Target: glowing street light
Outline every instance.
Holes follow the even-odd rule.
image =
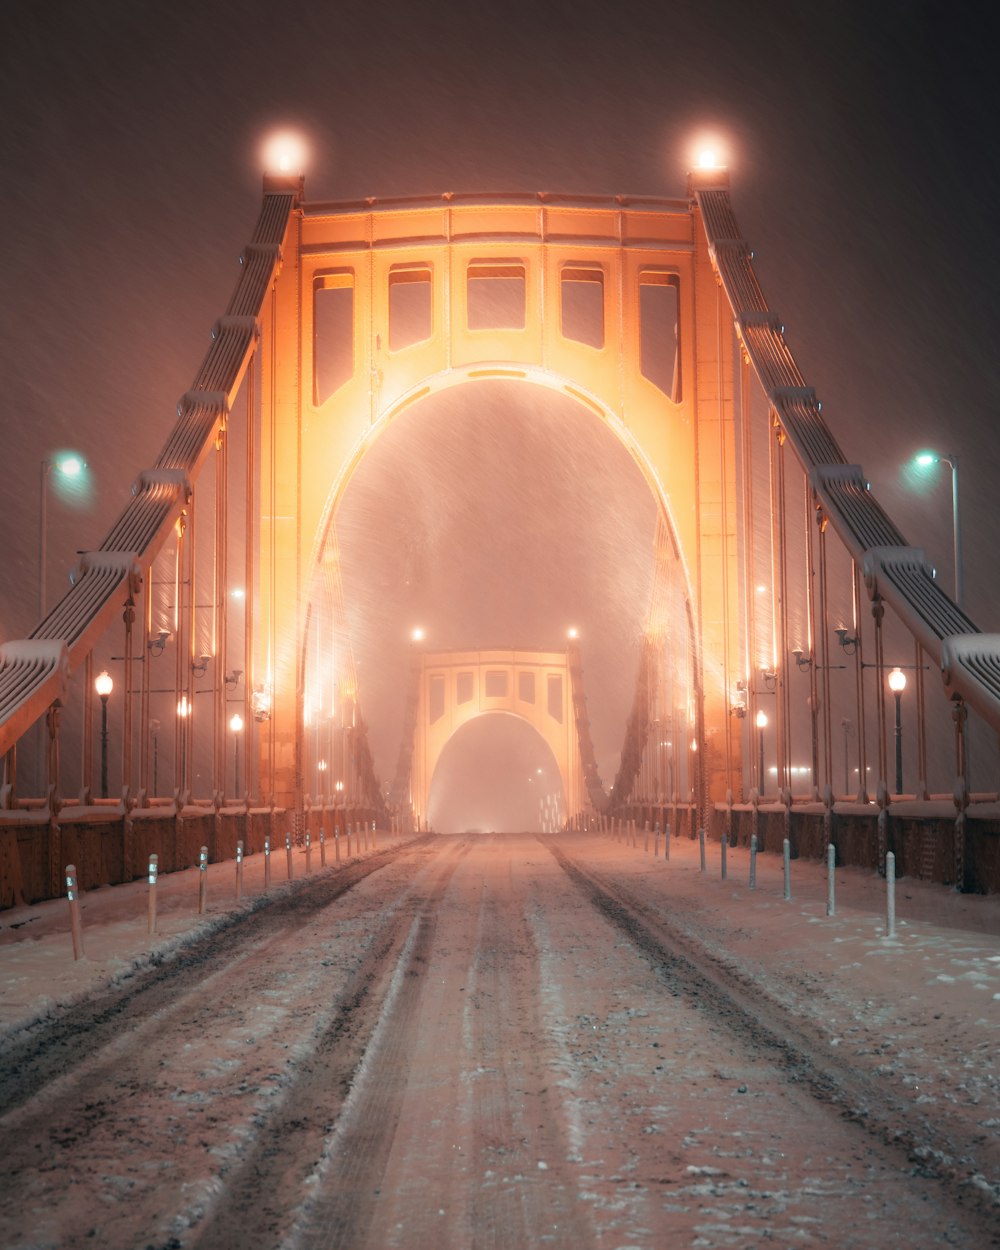
[[[887,679],[889,687],[895,697],[895,794],[902,794],[902,738],[901,715],[901,695],[907,683],[906,675],[898,666],[890,672]]]
[[[938,463],[948,463],[952,473],[953,548],[955,576],[955,601],[959,609],[963,607],[964,590],[962,566],[958,466],[957,457],[952,454],[943,454],[928,450],[920,453],[914,459],[915,465],[922,469],[927,469]]]
[[[239,799],[240,787],[239,767],[240,747],[240,735],[244,727],[243,717],[237,712],[230,719],[229,726],[234,736],[234,793],[237,800]]]
[[[764,745],[764,732],[768,723],[768,717],[765,711],[759,710],[756,715],[755,721],[758,733],[758,747],[759,751],[758,762],[758,771],[759,791],[762,798],[764,794],[765,788]]]
[[[107,767],[108,747],[107,708],[109,698],[112,693],[114,682],[107,670],[101,672],[95,680],[95,690],[101,700],[102,709],[101,728],[101,798],[108,798],[108,771]]]
[[[43,459],[40,465],[39,557],[39,619],[44,618],[46,605],[47,541],[47,514],[48,478],[50,473],[55,472],[68,481],[80,479],[86,468],[86,464],[82,457],[75,453],[67,453]]]

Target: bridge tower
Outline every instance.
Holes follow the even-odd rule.
[[[304,791],[304,726],[311,712],[343,717],[336,664],[322,661],[323,588],[329,585],[333,518],[352,474],[369,447],[398,415],[433,392],[485,378],[512,379],[566,393],[580,403],[581,420],[597,418],[633,455],[658,506],[663,535],[656,554],[681,582],[684,607],[675,649],[689,659],[688,733],[699,748],[696,790],[702,803],[740,785],[740,743],[732,728],[727,674],[740,671],[732,314],[718,284],[696,201],[532,195],[461,196],[335,204],[307,202],[300,179],[266,178],[265,205],[293,199],[280,246],[280,265],[260,316],[260,552],[257,578],[256,697],[270,715],[261,740],[261,776],[274,801],[296,807]],[[697,175],[725,186],[724,171]]]

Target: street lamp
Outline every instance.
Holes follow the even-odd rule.
[[[240,781],[239,777],[240,735],[244,727],[243,717],[238,713],[234,713],[230,720],[230,728],[234,736],[234,793],[237,800],[239,799]]]
[[[888,684],[895,697],[895,794],[902,794],[902,738],[901,715],[901,695],[907,683],[907,679],[905,673],[897,667],[888,674]]]
[[[154,718],[150,720],[149,726],[152,739],[152,794],[154,798],[157,795],[158,789],[158,736],[161,726],[159,719]]]
[[[65,479],[74,480],[80,477],[86,467],[85,461],[77,454],[72,453],[43,459],[40,465],[39,552],[39,619],[44,618],[46,605],[47,538],[47,514],[48,476],[54,469]]]
[[[101,797],[105,800],[108,796],[108,772],[107,767],[108,745],[107,710],[108,700],[113,688],[113,680],[106,670],[101,672],[95,680],[95,690],[101,700],[102,709],[101,722]]]
[[[759,754],[758,758],[759,788],[761,797],[763,797],[765,790],[764,751],[764,731],[768,723],[767,713],[760,709],[756,715],[755,721],[758,732],[758,744]]]
[[[957,457],[952,454],[942,454],[931,451],[923,451],[915,457],[916,466],[926,469],[937,463],[948,463],[952,473],[953,546],[955,575],[955,602],[959,608],[963,608],[964,582],[962,569],[958,466]]]

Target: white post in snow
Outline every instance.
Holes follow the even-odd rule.
[[[237,901],[242,900],[243,888],[243,870],[244,844],[242,840],[238,840],[236,850],[236,897]]]
[[[309,831],[307,830],[305,834],[305,869],[306,875],[309,875],[311,871],[311,836]]]
[[[705,833],[705,829],[701,826],[698,831],[700,856],[700,870],[703,874],[706,870],[706,856]]]
[[[148,898],[148,934],[153,935],[156,929],[157,913],[157,905],[156,890],[158,870],[158,856],[154,853],[149,856],[148,873],[148,883],[149,887]]]
[[[269,836],[264,839],[264,888],[266,892],[269,889],[271,881],[271,847],[270,838]]]
[[[886,858],[887,919],[886,932],[886,937],[893,940],[896,936],[895,889],[895,854],[887,851]]]
[[[835,873],[836,851],[834,844],[829,843],[827,847],[827,864],[828,882],[826,914],[830,916],[835,916]]]
[[[204,846],[200,849],[198,866],[199,870],[199,890],[198,913],[203,915],[206,910],[207,902],[207,880],[208,848]]]
[[[659,821],[656,821],[654,825],[654,858],[658,858],[659,854],[659,846],[660,828]]]
[[[751,835],[750,850],[749,887],[750,891],[756,889],[756,865],[758,848],[757,835]]]
[[[322,826],[319,833],[320,859],[320,864],[321,868],[326,866],[325,833],[325,832]]]
[[[670,857],[670,827],[669,822],[666,822],[664,832],[664,857],[665,861],[669,861]]]
[[[290,832],[286,832],[285,846],[286,852],[287,879],[292,881],[293,875],[293,866],[292,851],[291,836]]]
[[[728,836],[724,831],[721,841],[721,878],[724,882],[727,878],[727,858]]]
[[[81,917],[77,885],[76,865],[68,865],[65,870],[65,875],[70,916],[72,944],[74,960],[78,960],[85,955],[84,948]]]
[[[339,863],[341,860],[340,837],[339,826],[335,824],[334,832],[335,854],[335,862]]]
[[[791,899],[790,862],[790,841],[786,837],[783,841],[784,892],[783,896],[786,901]]]

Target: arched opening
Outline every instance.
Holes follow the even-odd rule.
[[[517,716],[505,713],[481,715],[458,729],[442,751],[431,783],[428,816],[432,829],[443,833],[470,832],[552,831],[566,815],[558,766],[550,750],[536,730]]]
[[[329,687],[357,683],[383,789],[392,781],[405,723],[406,692],[414,644],[433,649],[564,649],[570,628],[578,629],[586,674],[585,686],[598,770],[606,786],[614,779],[632,703],[657,575],[656,541],[659,506],[646,476],[620,437],[592,409],[566,394],[520,381],[489,379],[444,389],[411,405],[391,421],[351,470],[319,558],[313,589],[338,596],[341,604],[308,644],[315,657],[351,653],[352,675],[336,657],[321,660]],[[690,637],[685,572],[676,560],[668,597],[675,668],[689,672]],[[417,626],[423,631],[421,645],[411,640]],[[691,703],[686,688],[679,703]]]

